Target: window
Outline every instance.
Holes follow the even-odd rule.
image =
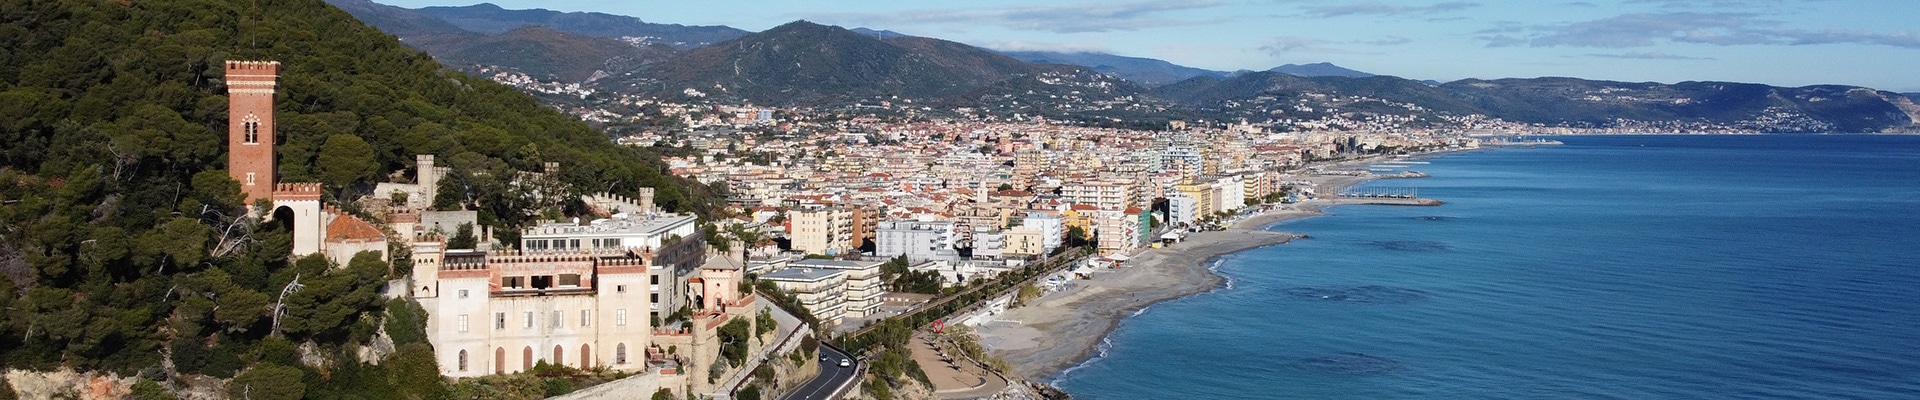
[[[573,249],[577,249],[581,248],[579,239],[570,239],[569,242],[569,248]]]
[[[616,349],[616,364],[620,364],[623,365],[627,363],[627,354],[626,347],[624,343],[618,343]]]
[[[513,289],[520,289],[526,286],[526,277],[503,277],[501,285],[502,288]]]
[[[534,328],[534,312],[528,311],[524,313],[524,328]]]
[[[243,142],[247,144],[257,144],[259,140],[259,118],[250,113],[243,121]]]
[[[591,315],[590,310],[584,309],[580,311],[580,326],[586,327],[591,325]]]
[[[469,357],[467,351],[461,350],[458,354],[458,371],[468,371]]]
[[[622,293],[626,292],[626,285],[616,285],[616,292],[621,293]]]
[[[458,331],[463,333],[469,331],[468,326],[468,315],[464,314],[458,315]]]
[[[564,287],[579,287],[581,284],[581,275],[577,274],[563,274],[558,276],[558,285]]]
[[[625,309],[617,309],[616,312],[616,326],[625,326],[627,321],[627,313]],[[620,358],[624,360],[624,357]]]
[[[660,276],[658,275],[650,275],[651,284],[656,284],[656,285],[660,283]]]
[[[657,293],[650,293],[650,302],[655,303],[659,303],[659,294]]]
[[[251,172],[246,174],[246,185],[255,185],[255,173]]]
[[[563,320],[563,315],[562,311],[558,310],[551,311],[550,326],[553,327],[561,327]]]
[[[463,299],[469,297],[469,290],[465,289],[462,289],[458,291],[458,297]]]
[[[505,329],[505,312],[500,312],[496,314],[496,330],[501,330]]]

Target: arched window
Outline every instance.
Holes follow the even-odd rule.
[[[553,349],[553,354],[552,365],[559,366],[564,365],[563,360],[563,347],[560,345],[556,345]]]
[[[592,368],[592,354],[590,350],[590,346],[587,344],[582,344],[580,351],[580,368],[585,369]]]
[[[458,371],[467,371],[468,369],[469,358],[467,350],[461,350],[458,354]]]
[[[531,371],[534,365],[535,356],[530,346],[523,348],[523,368],[522,372]]]
[[[616,359],[615,363],[619,365],[625,365],[627,362],[627,351],[626,347],[624,343],[619,343],[616,347]]]
[[[243,143],[254,144],[259,142],[259,127],[260,119],[250,113],[243,121]]]

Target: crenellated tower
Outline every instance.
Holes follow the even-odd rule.
[[[240,183],[247,205],[251,206],[257,199],[269,199],[276,187],[275,166],[275,137],[274,98],[280,64],[276,61],[227,61],[225,65],[229,102],[229,134],[228,171],[231,178]]]

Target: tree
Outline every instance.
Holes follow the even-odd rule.
[[[666,388],[660,388],[651,396],[651,400],[673,400],[672,394],[670,390]]]
[[[260,400],[297,400],[303,397],[306,390],[304,373],[296,368],[269,363],[260,363],[236,377],[227,385],[229,398]]]
[[[372,146],[358,136],[347,134],[335,134],[328,137],[321,147],[315,163],[321,169],[320,176],[322,181],[336,188],[343,190],[362,179],[371,178],[377,173],[378,166]]]
[[[1069,247],[1078,247],[1087,246],[1090,242],[1085,229],[1077,226],[1073,226],[1068,228],[1066,235],[1066,245]]]
[[[997,190],[1001,191],[1005,191],[1013,189],[1013,186],[1009,183],[1001,183],[997,188]]]
[[[447,248],[452,249],[475,249],[477,246],[477,239],[474,233],[474,226],[470,223],[463,223],[457,226],[456,231],[448,240],[447,244]]]

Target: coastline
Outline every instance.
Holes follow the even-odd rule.
[[[1222,257],[1251,249],[1282,244],[1305,235],[1264,230],[1270,225],[1294,219],[1323,215],[1322,208],[1327,206],[1372,203],[1366,199],[1327,198],[1272,205],[1270,209],[1235,222],[1228,230],[1192,233],[1184,241],[1169,247],[1144,250],[1126,262],[1126,266],[1072,282],[1072,287],[1043,296],[1024,306],[1007,310],[975,328],[987,350],[1013,365],[1012,375],[1030,381],[1044,381],[1091,360],[1105,340],[1121,321],[1158,303],[1212,291],[1225,285],[1227,280],[1210,268]],[[1317,193],[1330,194],[1381,177],[1376,175],[1358,176],[1326,175],[1309,177]],[[1335,168],[1379,162],[1377,157],[1326,165]]]

